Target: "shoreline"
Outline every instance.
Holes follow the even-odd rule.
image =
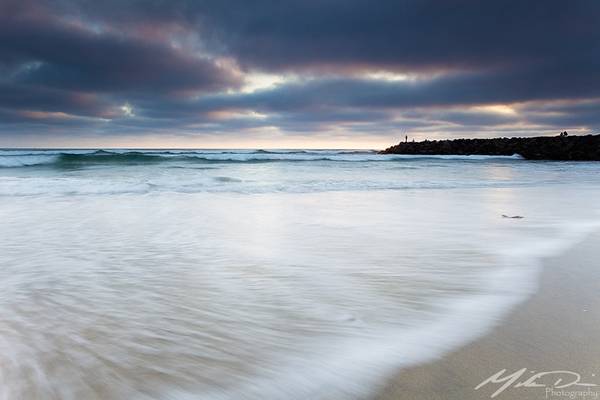
[[[403,369],[383,387],[376,400],[422,399],[426,400],[445,399],[476,400],[487,399],[508,382],[483,384],[477,391],[476,387],[501,370],[506,370],[497,379],[501,379],[525,368],[515,381],[492,398],[501,400],[523,399],[570,398],[566,395],[578,390],[574,398],[600,399],[600,349],[596,338],[600,337],[600,300],[597,295],[600,291],[600,268],[596,268],[600,255],[597,245],[600,241],[600,232],[596,231],[560,255],[544,259],[538,282],[538,290],[526,300],[514,308],[503,321],[485,335],[435,360]],[[559,374],[546,374],[537,378],[534,382],[548,387],[514,387],[538,373],[558,370],[570,372]],[[561,377],[564,386],[576,378],[573,372],[581,376],[580,383],[597,384],[597,387],[572,386],[552,389],[553,384]]]

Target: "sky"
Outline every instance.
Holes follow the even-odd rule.
[[[0,0],[0,147],[327,148],[384,148],[407,136],[416,140],[445,138],[554,135],[566,129],[571,134],[597,133],[600,127],[600,1],[590,0],[390,0],[302,0],[298,1],[198,0]]]

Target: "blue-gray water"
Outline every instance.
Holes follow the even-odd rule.
[[[600,220],[600,163],[529,162],[518,158],[382,156],[368,151],[242,151],[230,150],[190,151],[0,150],[0,399],[367,399],[401,367],[433,358],[485,332],[519,301],[534,290],[540,258],[560,252],[594,228]],[[524,219],[502,218],[520,214]]]

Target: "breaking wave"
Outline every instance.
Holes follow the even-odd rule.
[[[142,151],[138,150],[52,151],[42,151],[2,150],[0,154],[0,168],[29,167],[33,166],[70,167],[81,167],[99,165],[133,165],[163,163],[253,163],[322,161],[339,162],[392,161],[431,160],[450,160],[483,161],[492,159],[503,160],[514,160],[521,158],[517,156],[450,156],[380,155],[376,151],[336,150],[253,150],[225,151],[205,150],[200,151],[178,150],[167,150],[163,151],[147,150]]]

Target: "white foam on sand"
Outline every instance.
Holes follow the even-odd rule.
[[[164,399],[185,400],[207,399],[214,400],[231,400],[236,399],[259,400],[283,399],[296,400],[309,399],[322,400],[345,399],[365,399],[377,392],[389,377],[400,369],[433,360],[486,334],[503,320],[509,312],[522,303],[536,290],[543,259],[558,256],[586,238],[590,233],[600,231],[600,221],[569,223],[562,224],[560,237],[525,242],[509,249],[497,249],[499,258],[507,267],[492,269],[487,277],[481,294],[436,299],[441,315],[433,321],[401,329],[374,327],[373,338],[357,337],[338,341],[312,344],[320,349],[318,359],[285,358],[274,360],[275,366],[249,382],[241,381],[227,388],[200,392],[173,390],[164,395]]]

